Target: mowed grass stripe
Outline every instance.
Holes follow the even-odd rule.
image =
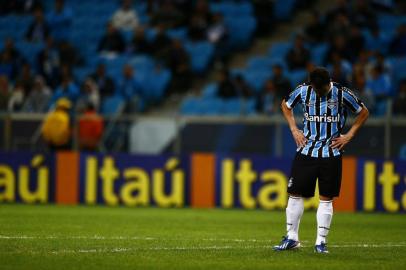
[[[300,237],[305,246],[297,252],[274,252],[271,247],[279,242],[285,231],[285,211],[275,211],[219,210],[172,209],[83,206],[72,207],[47,205],[34,206],[22,205],[0,205],[0,269],[145,269],[317,269],[404,269],[406,265],[406,220],[404,214],[363,214],[335,213],[329,239],[330,254],[323,256],[313,253],[313,245],[316,235],[315,211],[305,212],[300,228]]]

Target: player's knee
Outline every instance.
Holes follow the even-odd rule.
[[[320,195],[319,198],[320,200],[325,201],[332,201],[334,198],[335,197],[331,197]]]

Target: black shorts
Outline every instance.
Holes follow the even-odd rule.
[[[313,197],[314,195],[317,180],[318,178],[319,194],[326,197],[335,197],[339,196],[341,183],[342,171],[342,159],[341,155],[336,157],[320,158],[312,157],[297,153],[292,165],[291,174],[288,183],[288,193],[300,195],[303,197]]]

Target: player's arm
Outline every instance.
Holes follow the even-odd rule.
[[[303,147],[307,144],[307,140],[301,130],[298,129],[294,116],[292,108],[289,108],[286,104],[285,98],[281,104],[281,109],[285,118],[287,121],[293,137],[298,147]]]
[[[345,145],[349,143],[361,127],[365,122],[369,116],[369,112],[365,105],[359,100],[354,96],[351,94],[347,94],[347,92],[345,96],[343,97],[347,99],[348,100],[344,100],[347,102],[347,106],[352,110],[359,113],[358,114],[355,120],[355,121],[349,131],[345,134],[341,134],[340,137],[334,138],[332,141],[331,147],[334,148],[338,148],[339,150],[343,149]]]

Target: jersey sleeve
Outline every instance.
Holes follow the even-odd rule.
[[[294,108],[296,104],[302,101],[301,97],[302,87],[303,86],[299,86],[294,90],[289,94],[289,95],[285,97],[285,102],[287,107],[290,109]]]
[[[343,102],[346,107],[350,109],[353,113],[357,113],[357,114],[361,111],[363,106],[364,106],[363,102],[357,97],[351,91],[347,89],[344,89],[343,94]]]

